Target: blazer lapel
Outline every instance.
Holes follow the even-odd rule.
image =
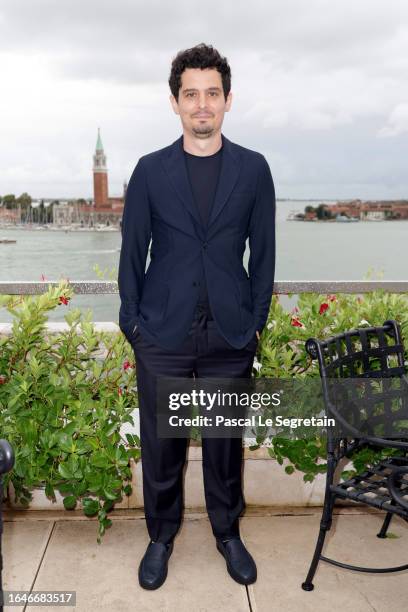
[[[202,226],[202,221],[200,217],[198,209],[195,203],[186,167],[183,145],[183,136],[182,136],[174,142],[171,148],[171,154],[162,160],[170,181],[181,201],[200,226]]]
[[[208,223],[207,230],[213,224],[227,202],[230,195],[239,177],[241,162],[239,153],[236,149],[232,142],[227,139],[223,134],[221,134],[223,145],[222,160],[219,178],[216,193]]]

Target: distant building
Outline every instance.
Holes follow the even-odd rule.
[[[12,209],[8,209],[4,206],[0,206],[0,224],[13,224],[15,225],[21,223],[21,212],[20,207]]]
[[[98,132],[95,152],[93,156],[93,185],[94,197],[89,204],[76,202],[60,204],[54,207],[54,224],[59,225],[76,225],[84,227],[93,227],[103,225],[116,227],[120,228],[122,218],[127,185],[124,181],[123,192],[123,196],[109,197],[108,180],[108,171],[99,128]]]
[[[111,213],[111,211],[115,211],[117,215],[122,216],[127,186],[126,181],[124,184],[123,195],[119,197],[109,197],[108,182],[108,171],[106,163],[106,156],[103,147],[99,127],[95,152],[93,159],[93,173],[94,195],[94,210],[98,212]]]
[[[106,156],[103,147],[100,134],[100,128],[98,128],[98,133],[95,153],[93,157],[93,175],[94,197],[94,205],[96,209],[105,207],[108,202],[108,172],[106,162]]]
[[[332,217],[341,216],[352,218],[357,218],[363,221],[374,221],[387,220],[408,219],[408,200],[386,201],[362,201],[358,199],[348,202],[340,202],[330,205],[324,205],[330,212]],[[305,207],[306,217],[316,217],[316,210],[312,207]]]

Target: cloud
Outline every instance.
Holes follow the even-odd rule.
[[[0,131],[2,139],[0,193],[31,191],[33,196],[92,196],[91,163],[98,125],[101,129],[108,160],[111,192],[120,193],[123,180],[129,176],[139,156],[173,142],[180,133],[180,124],[170,107],[168,81],[171,62],[177,51],[203,41],[213,45],[228,58],[232,69],[233,104],[223,123],[224,133],[234,141],[264,153],[273,167],[275,182],[290,192],[311,197],[318,185],[342,186],[345,191],[359,184],[372,185],[373,194],[390,193],[408,186],[404,165],[406,153],[401,135],[407,131],[408,67],[408,2],[395,0],[385,7],[380,0],[333,0],[329,6],[326,0],[289,0],[285,2],[214,0],[200,3],[184,0],[168,3],[161,0],[118,0],[114,3],[97,0],[2,0],[0,7],[0,68],[2,76]],[[386,168],[387,175],[378,182],[378,168]]]
[[[408,103],[401,103],[396,106],[389,115],[386,125],[378,131],[378,137],[390,137],[397,136],[408,131]]]
[[[331,2],[329,12],[326,0],[312,0],[306,3],[302,0],[273,3],[263,0],[253,0],[249,11],[247,2],[207,0],[206,4],[182,0],[171,3],[153,0],[147,3],[136,0],[118,0],[114,4],[97,0],[35,0],[2,0],[0,11],[1,21],[0,49],[29,50],[39,53],[44,52],[70,77],[88,78],[94,65],[96,74],[100,74],[100,65],[104,64],[103,79],[117,79],[120,73],[127,83],[129,77],[125,68],[139,67],[141,76],[149,80],[163,78],[163,72],[167,73],[169,61],[177,51],[202,41],[218,45],[224,54],[256,51],[264,62],[276,61],[285,69],[291,69],[301,61],[313,70],[320,66],[323,70],[348,66],[371,65],[380,70],[389,57],[388,51],[401,51],[400,46],[406,49],[404,26],[407,22],[408,8],[404,0],[391,2],[392,10],[385,11],[381,1],[361,0],[357,3],[349,0]]]

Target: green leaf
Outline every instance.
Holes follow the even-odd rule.
[[[129,457],[131,457],[136,460],[140,459],[141,455],[141,450],[138,448],[132,448],[127,451]],[[127,465],[127,462],[126,463]]]
[[[45,486],[45,493],[48,498],[55,499],[55,494],[54,489],[50,483],[48,481]]]
[[[68,510],[76,508],[75,507],[77,502],[77,498],[73,495],[68,496],[64,497],[63,502],[64,507]]]
[[[68,493],[72,493],[73,491],[73,487],[72,483],[60,483],[62,484],[58,484],[58,490],[61,494]]]
[[[112,423],[104,429],[104,432],[107,437],[111,436],[118,428],[118,424],[119,423],[115,422],[113,423]]]
[[[98,513],[99,508],[99,504],[98,500],[96,500],[89,498],[85,498],[82,500],[83,510],[85,515],[88,516],[93,516]]]
[[[72,436],[76,429],[76,424],[75,422],[71,422],[62,429],[63,434],[65,434],[68,436]]]
[[[103,492],[105,496],[108,500],[117,500],[118,496],[119,495],[115,492],[107,489],[104,489]]]
[[[103,468],[107,468],[111,466],[111,462],[104,454],[100,453],[95,453],[90,459],[92,465],[96,467]]]
[[[70,480],[73,479],[73,475],[69,468],[66,464],[60,463],[58,466],[58,471],[63,478],[66,479]]]

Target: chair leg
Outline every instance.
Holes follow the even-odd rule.
[[[321,558],[321,554],[327,532],[330,530],[332,522],[332,513],[336,496],[331,492],[330,487],[333,481],[335,466],[334,458],[328,458],[328,464],[325,495],[324,504],[318,537],[314,554],[305,582],[302,583],[302,589],[306,591],[312,591],[314,588],[312,581],[316,571],[319,562]]]
[[[302,589],[306,591],[312,591],[314,588],[312,581],[316,571],[320,558],[321,552],[323,547],[326,534],[328,530],[323,528],[320,528],[315,551],[309,571],[306,578],[305,582],[302,583]]]
[[[382,526],[380,531],[377,535],[378,538],[386,538],[386,534],[393,515],[393,513],[387,512]]]

